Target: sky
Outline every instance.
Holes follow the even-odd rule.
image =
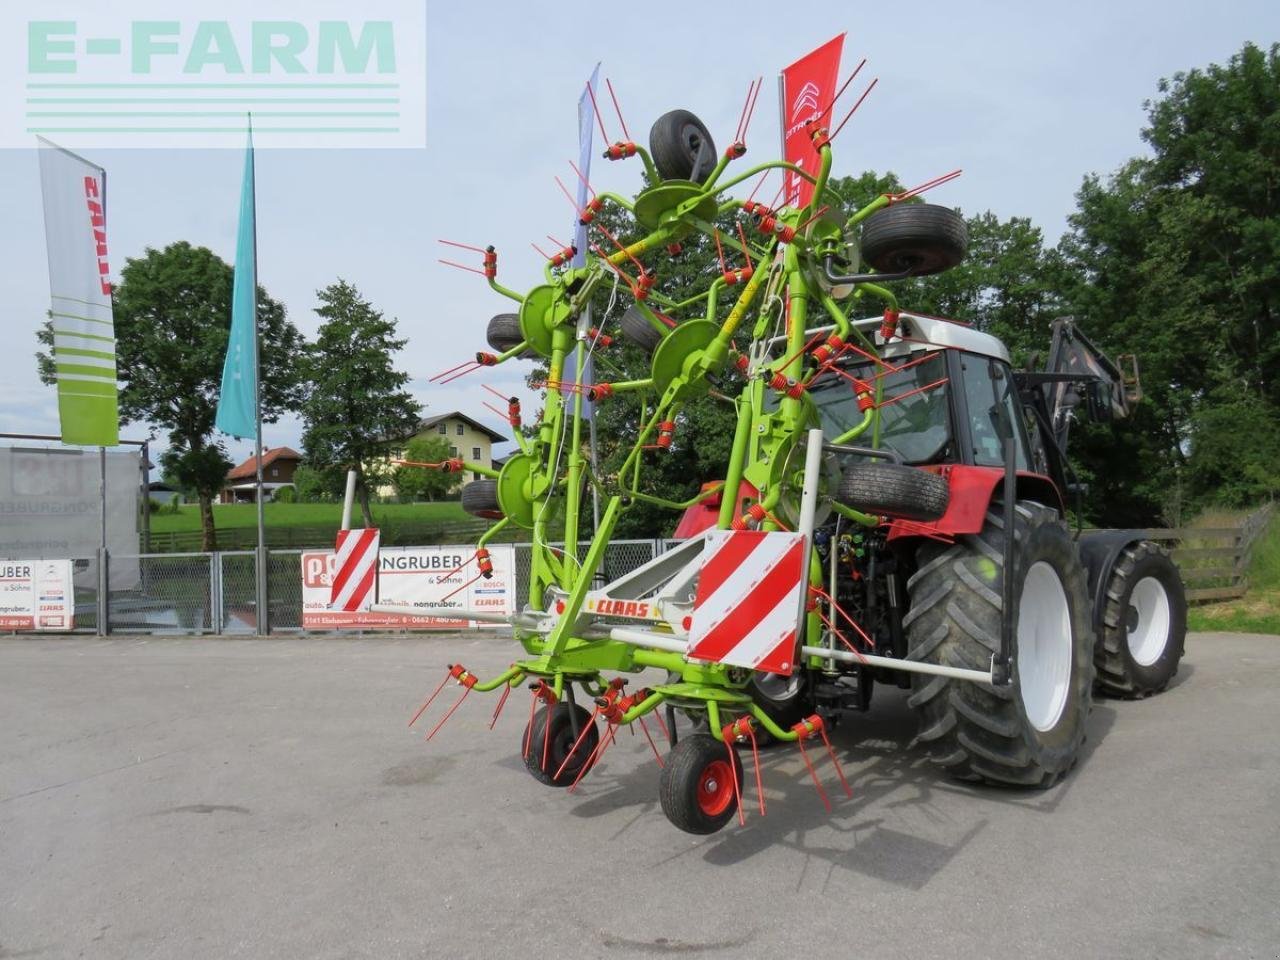
[[[317,328],[315,291],[342,277],[397,322],[408,344],[397,360],[427,416],[459,409],[509,435],[505,422],[485,408],[482,384],[526,396],[527,419],[537,407],[522,385],[528,363],[513,362],[440,388],[427,380],[484,348],[487,319],[514,306],[488,289],[482,278],[437,264],[443,238],[499,248],[501,282],[519,291],[541,282],[541,258],[528,244],[571,232],[573,212],[552,178],[570,181],[577,152],[575,103],[596,60],[612,81],[632,136],[642,143],[653,120],[672,108],[689,108],[707,124],[720,150],[731,140],[749,81],[766,79],[741,165],[778,157],[776,71],[835,34],[847,31],[842,76],[865,55],[862,79],[879,78],[877,87],[834,144],[834,175],[891,170],[910,185],[960,167],[965,174],[929,196],[935,203],[1032,219],[1051,244],[1063,233],[1082,179],[1088,173],[1108,174],[1142,150],[1143,101],[1156,95],[1159,78],[1227,59],[1248,40],[1265,47],[1280,38],[1280,3],[1228,0],[1213,5],[1153,0],[885,4],[738,0],[721,5],[687,3],[537,4],[507,0],[465,3],[427,1],[427,147],[401,150],[259,150],[257,168],[259,281],[309,337]],[[233,261],[242,156],[234,150],[100,150],[88,154],[108,170],[112,274],[131,256],[184,239]],[[37,159],[33,149],[0,149],[0,286],[8,348],[0,353],[0,432],[58,433],[56,397],[35,375],[35,332],[48,306],[48,280]],[[595,157],[592,186],[631,195],[640,184],[639,160],[609,163]],[[291,417],[264,431],[267,446],[299,445],[301,425]],[[151,428],[135,423],[121,428],[124,438],[146,439]],[[227,440],[232,460],[250,455],[250,444]],[[621,132],[611,111],[602,103],[611,140]]]

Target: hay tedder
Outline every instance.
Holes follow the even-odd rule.
[[[514,617],[474,609],[458,616],[509,624],[524,654],[498,676],[484,679],[455,664],[417,715],[453,680],[462,692],[430,730],[433,735],[472,691],[501,691],[494,720],[511,692],[527,684],[533,696],[518,747],[533,778],[552,787],[573,787],[596,765],[622,725],[640,725],[658,760],[660,805],[673,824],[690,833],[712,833],[745,811],[744,788],[765,810],[758,744],[795,742],[825,805],[824,780],[851,792],[829,737],[833,724],[869,708],[876,682],[909,689],[923,744],[946,773],[965,779],[1034,787],[1050,786],[1075,763],[1095,688],[1125,697],[1152,694],[1167,686],[1181,657],[1186,612],[1180,580],[1166,553],[1134,532],[1071,533],[1064,497],[1083,495],[1064,456],[1068,427],[1077,416],[1122,417],[1139,398],[1136,363],[1113,364],[1066,318],[1055,323],[1047,370],[1015,373],[1003,343],[962,323],[913,313],[899,305],[892,282],[948,270],[966,255],[967,229],[956,211],[915,199],[927,187],[878,197],[850,215],[829,191],[832,102],[815,108],[805,127],[819,161],[809,170],[778,160],[733,173],[745,149],[746,106],[732,145],[718,155],[707,129],[688,111],[672,111],[653,124],[648,150],[627,138],[607,146],[607,159],[638,158],[649,185],[633,200],[601,191],[577,212],[591,239],[577,266],[570,246],[549,257],[543,282],[521,295],[498,283],[498,252],[477,246],[477,272],[519,308],[490,321],[488,351],[443,378],[531,357],[546,365],[546,409],[501,468],[454,459],[438,466],[482,476],[463,489],[464,507],[496,521],[456,577],[459,582],[492,574],[487,545],[502,531],[520,527],[532,537],[528,591]],[[710,392],[737,411],[731,451],[722,475],[688,502],[670,502],[645,489],[647,461],[681,455],[682,409]],[[684,540],[649,562],[606,583],[605,551],[623,513],[639,502],[683,512]],[[611,286],[627,299],[620,334],[652,355],[647,377],[616,382],[588,381],[589,356],[618,331],[592,327],[588,302]],[[616,470],[593,470],[584,441],[587,403],[636,403],[641,426]],[[663,263],[699,230],[730,253],[697,297],[677,301],[663,292]],[[730,191],[774,169],[808,185],[805,201],[738,199]],[[584,554],[577,551],[592,486],[604,507]],[[629,221],[632,243],[617,242],[600,221],[606,208]],[[641,687],[626,678],[650,669],[666,677]],[[728,215],[738,220],[732,233],[714,226]],[[512,399],[507,415],[520,428],[519,404]],[[755,766],[748,786],[742,756]]]

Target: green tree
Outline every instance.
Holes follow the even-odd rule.
[[[370,505],[371,489],[387,480],[390,469],[386,459],[388,446],[411,435],[419,423],[421,406],[404,388],[410,377],[394,367],[393,356],[407,341],[395,336],[396,323],[363,298],[354,286],[341,279],[316,293],[321,305],[314,311],[323,319],[314,343],[308,347],[305,363],[306,395],[301,407],[304,430],[302,441],[309,466],[325,471],[356,470],[358,497],[366,526],[374,526]]]
[[[447,495],[459,486],[462,479],[461,474],[417,467],[397,467],[392,474],[392,482],[398,497],[405,501],[426,500],[430,501]],[[419,436],[408,443],[403,459],[417,463],[438,463],[450,458],[450,445],[447,439],[437,436]]]
[[[1207,429],[1244,441],[1243,421],[1211,412],[1238,404],[1257,406],[1263,419],[1280,417],[1280,117],[1280,47],[1264,51],[1248,43],[1228,63],[1181,73],[1159,83],[1159,98],[1146,104],[1149,124],[1141,133],[1152,155],[1131,160],[1110,178],[1086,177],[1061,251],[1076,280],[1066,292],[1071,307],[1104,349],[1140,356],[1146,398],[1132,424],[1085,428],[1080,449],[1087,470],[1104,485],[1094,496],[1105,505],[1097,519],[1131,524],[1157,518],[1170,491],[1183,491],[1185,477],[1213,477],[1223,465]],[[1268,488],[1266,480],[1242,487],[1198,481],[1186,485],[1202,503],[1263,497]],[[1120,503],[1128,508],[1123,516],[1106,507]],[[1210,470],[1195,462],[1201,456],[1211,458]]]
[[[298,501],[308,503],[336,502],[344,495],[345,475],[338,469],[320,469],[303,462],[298,467],[294,475],[294,482]]]
[[[148,248],[142,258],[128,258],[113,293],[121,421],[145,423],[168,431],[168,447],[159,458],[165,474],[181,489],[193,492],[200,505],[203,550],[217,549],[212,504],[231,466],[221,439],[214,435],[214,421],[230,327],[233,268],[210,250],[181,241],[159,250]],[[282,412],[295,410],[299,394],[297,370],[303,338],[286,316],[285,308],[258,287],[257,304],[260,340],[263,421],[274,424]],[[47,355],[39,354],[42,378],[49,383]]]

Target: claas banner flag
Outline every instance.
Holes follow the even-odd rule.
[[[38,142],[50,278],[53,351],[57,381],[61,434],[64,444],[112,446],[119,444],[115,345],[106,224],[106,178],[104,169],[42,138]]]
[[[840,34],[787,67],[781,72],[781,114],[784,158],[804,170],[816,173],[819,158],[804,124],[828,108],[835,94],[845,34]],[[813,184],[790,171],[785,171],[785,204],[794,207],[806,207],[812,198]]]

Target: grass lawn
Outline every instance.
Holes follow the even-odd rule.
[[[1280,518],[1273,517],[1267,529],[1254,545],[1249,568],[1249,589],[1246,595],[1236,600],[1192,606],[1189,611],[1188,628],[1197,631],[1225,631],[1280,634]]]
[[[265,521],[268,527],[304,527],[329,526],[336,530],[341,521],[341,503],[266,503],[265,508]],[[374,504],[373,509],[375,520],[381,523],[468,520],[458,501],[432,503],[400,504]],[[151,515],[151,530],[156,533],[199,531],[200,525],[198,505],[182,505],[177,514],[161,513]],[[215,526],[221,530],[255,527],[256,523],[256,508],[254,504],[214,504]],[[358,526],[360,514],[358,505],[354,513],[354,521]]]

